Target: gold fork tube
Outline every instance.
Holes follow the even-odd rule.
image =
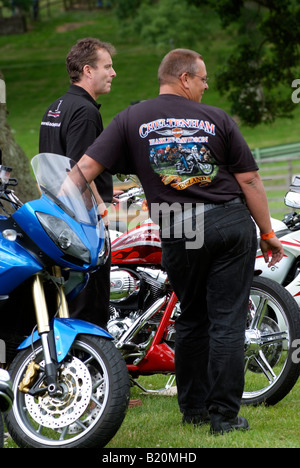
[[[44,290],[43,283],[39,274],[34,277],[32,288],[33,294],[33,301],[34,301],[37,324],[39,334],[45,333],[50,331],[49,320],[48,310]]]
[[[59,291],[57,295],[58,316],[61,318],[69,318],[69,310],[68,305],[65,294],[64,289],[62,285],[58,285]],[[62,276],[60,267],[55,265],[52,269],[53,273],[53,275],[57,277],[61,277]]]

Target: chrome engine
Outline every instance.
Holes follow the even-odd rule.
[[[166,288],[165,287],[168,282],[166,273],[159,269],[155,269],[139,267],[135,269],[127,269],[115,267],[111,269],[110,282],[110,300],[112,304],[120,306],[126,301],[128,306],[128,300],[132,301],[132,299],[138,295],[145,287],[145,285],[149,286],[153,293],[159,294],[164,292]]]
[[[124,301],[133,295],[139,294],[140,286],[140,282],[138,278],[132,273],[122,269],[116,268],[111,270],[110,281],[110,300],[115,303],[123,302]]]
[[[161,309],[162,299],[165,298],[168,288],[170,288],[166,273],[159,269],[146,268],[142,267],[132,268],[120,268],[116,267],[111,269],[110,288],[110,319],[108,323],[108,331],[117,341],[122,337],[127,337],[127,333],[131,328],[133,333],[128,336],[128,341],[143,342],[149,334],[156,320],[156,327],[160,318],[154,318],[157,310]],[[147,323],[147,327],[143,326]]]

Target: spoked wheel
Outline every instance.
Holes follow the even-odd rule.
[[[282,285],[263,277],[256,277],[253,282],[249,303],[248,321],[246,331],[245,354],[245,386],[242,403],[249,405],[256,405],[262,403],[273,405],[283,399],[291,390],[299,377],[300,367],[299,359],[295,359],[295,345],[300,336],[300,311],[296,302],[290,294]]]
[[[13,384],[15,398],[13,408],[6,416],[6,423],[9,433],[18,446],[34,448],[83,448],[104,447],[115,434],[121,425],[125,416],[129,400],[130,384],[126,365],[121,355],[112,342],[103,338],[82,335],[77,337],[72,346],[70,352],[60,367],[59,372],[58,383],[62,391],[60,395],[53,397],[47,392],[47,387],[43,381],[39,385],[41,392],[37,397],[17,390],[22,381],[28,365],[33,360],[33,354],[31,349],[22,352],[16,357],[11,366],[10,372]],[[44,363],[41,345],[39,341],[35,347],[35,363],[39,364],[42,369]]]

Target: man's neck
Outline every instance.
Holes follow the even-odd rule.
[[[183,97],[188,99],[188,97],[185,91],[182,87],[175,84],[169,85],[171,84],[160,85],[159,95],[167,94],[171,94]]]
[[[96,101],[99,96],[94,93],[92,89],[90,89],[90,87],[84,82],[83,81],[79,82],[73,83],[73,85],[78,86],[82,88]]]

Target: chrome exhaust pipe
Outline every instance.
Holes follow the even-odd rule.
[[[161,309],[165,303],[167,299],[165,295],[164,297],[159,299],[148,309],[139,317],[137,319],[126,331],[118,341],[115,346],[119,349],[123,347],[126,342],[130,342],[139,331],[140,331],[147,321]]]

